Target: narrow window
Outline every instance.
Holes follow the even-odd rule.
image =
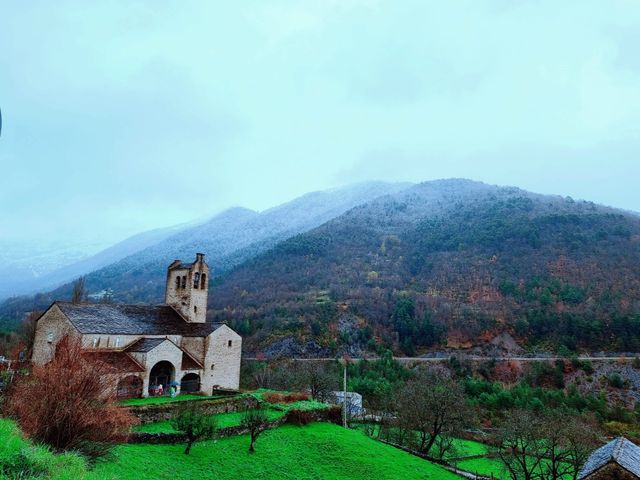
[[[213,372],[215,364],[211,364],[211,369]]]
[[[48,343],[52,343],[54,338],[54,335],[52,331],[49,331],[47,335],[47,341]]]
[[[181,281],[180,276],[177,276],[176,279],[176,289],[179,289],[181,285]]]
[[[197,306],[194,305],[194,313],[197,313]]]
[[[232,347],[232,340],[228,340],[228,347]]]
[[[113,345],[117,348],[120,347],[120,338],[118,337],[116,337],[115,341],[115,345]]]
[[[92,341],[93,348],[97,348],[99,343],[99,338],[93,338],[93,343]]]
[[[181,287],[184,288],[186,288],[186,276],[182,276],[182,283]]]
[[[200,273],[198,272],[197,271],[194,275],[194,279],[193,288],[197,289],[199,288],[200,278]]]
[[[207,287],[206,278],[207,278],[206,274],[203,273],[200,278],[200,288],[202,289],[206,289]]]

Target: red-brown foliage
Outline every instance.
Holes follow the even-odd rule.
[[[290,411],[287,415],[287,422],[296,425],[302,426],[306,425],[310,423],[314,420],[314,416],[312,412],[298,409],[295,409]]]
[[[107,444],[117,442],[125,438],[135,419],[128,410],[117,406],[115,399],[113,381],[109,378],[114,372],[112,367],[83,355],[79,340],[71,337],[65,337],[57,345],[55,358],[46,365],[33,367],[31,374],[20,377],[13,385],[9,393],[7,405],[8,412],[17,419],[23,431],[35,441],[45,443],[57,450],[66,450],[75,449],[92,454],[96,452],[95,444]]]
[[[522,375],[522,366],[520,362],[516,361],[505,361],[497,363],[492,376],[492,379],[500,382],[510,384],[514,383],[520,379]]]
[[[333,405],[324,411],[326,420],[333,423],[338,425],[342,425],[343,420],[343,416],[342,407],[337,405]]]
[[[271,392],[268,392],[263,395],[264,400],[270,403],[292,403],[298,401],[305,401],[310,399],[309,394],[300,392],[294,392],[286,394],[275,393]]]

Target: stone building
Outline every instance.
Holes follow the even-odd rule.
[[[210,393],[217,389],[239,389],[242,338],[227,325],[206,321],[209,271],[203,254],[198,253],[193,263],[186,263],[176,260],[168,268],[164,305],[78,304],[56,301],[46,310],[37,323],[32,360],[36,364],[45,364],[53,358],[58,341],[66,335],[74,336],[80,339],[87,354],[96,356],[112,366],[114,384],[119,396],[145,396],[156,393],[160,384],[166,393],[172,383],[182,391]]]
[[[578,477],[581,480],[635,480],[640,479],[640,447],[622,437],[618,437],[597,450],[593,452],[583,467]]]

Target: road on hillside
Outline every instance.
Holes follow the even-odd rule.
[[[545,361],[554,361],[560,359],[568,359],[567,357],[553,356],[493,356],[471,355],[462,354],[463,360],[476,361],[484,361],[488,360],[503,361],[518,361],[522,362]],[[458,354],[453,353],[447,356],[437,357],[392,357],[397,361],[403,363],[417,363],[422,362],[426,363],[445,362],[449,361],[450,357]],[[596,356],[582,355],[575,358],[581,361],[604,361],[631,360],[635,357],[618,355],[614,356]],[[297,358],[293,357],[288,359],[298,361],[335,361],[336,357],[312,358]],[[242,359],[250,361],[258,361],[284,359],[284,357],[265,359],[261,359],[254,357],[245,357]],[[358,361],[362,360],[373,361],[377,360],[381,357],[371,357],[361,358],[355,357],[348,360],[353,361]]]

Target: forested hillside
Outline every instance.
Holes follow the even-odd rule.
[[[402,192],[373,200],[311,231],[291,238],[220,278],[210,296],[216,318],[226,321],[247,337],[248,351],[271,353],[325,355],[346,349],[354,353],[386,346],[409,355],[444,347],[469,347],[485,344],[506,333],[524,347],[632,351],[640,349],[640,216],[566,198],[535,195],[518,189],[494,187],[464,180],[427,182]]]

